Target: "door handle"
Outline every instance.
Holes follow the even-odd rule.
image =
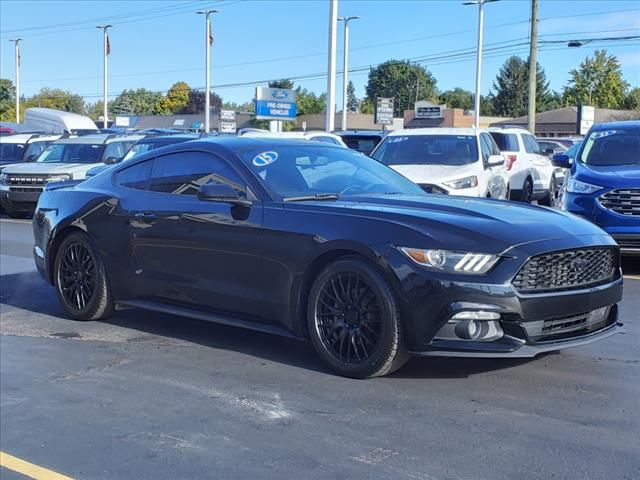
[[[138,221],[148,223],[153,222],[157,217],[154,213],[150,212],[138,212],[134,213],[133,218]]]

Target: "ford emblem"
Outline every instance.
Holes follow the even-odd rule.
[[[288,97],[288,92],[285,90],[274,90],[272,93],[272,97],[276,99],[284,99]]]

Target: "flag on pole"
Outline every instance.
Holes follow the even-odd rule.
[[[208,35],[208,39],[209,45],[212,45],[214,41],[214,38],[212,30],[211,23],[209,23]]]
[[[107,56],[110,55],[111,51],[111,47],[109,37],[107,34],[106,39],[106,54]]]

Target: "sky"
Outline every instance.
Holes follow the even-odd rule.
[[[185,81],[193,88],[203,88],[205,84],[205,18],[195,13],[198,9],[215,8],[221,11],[213,16],[214,42],[211,55],[211,85],[224,100],[242,103],[254,98],[256,83],[281,78],[307,77],[293,82],[319,94],[327,90],[327,64],[329,0],[262,0],[108,1],[0,0],[0,77],[15,79],[14,50],[10,38],[21,37],[21,93],[28,97],[44,87],[60,88],[81,94],[88,103],[102,98],[102,34],[95,25],[110,23],[109,92],[111,99],[124,89],[139,88],[165,92],[175,81]],[[461,0],[338,0],[339,15],[363,17],[350,23],[350,68],[358,70],[350,74],[358,97],[364,96],[368,68],[390,59],[409,59],[425,66],[437,78],[437,87],[442,91],[457,87],[473,90],[475,83],[475,48],[477,40],[478,7],[463,5]],[[578,48],[567,48],[565,40],[640,35],[640,2],[620,0],[539,0],[539,33],[541,42],[538,58],[554,90],[561,90],[569,78],[568,72],[598,48],[605,48],[620,59],[625,80],[633,86],[640,86],[640,40],[593,41]],[[512,54],[528,56],[530,0],[503,0],[485,5],[484,55],[481,87],[483,95],[488,93],[501,65]],[[338,23],[338,71],[342,70],[343,30]],[[337,102],[341,100],[341,78],[339,74],[337,84]]]

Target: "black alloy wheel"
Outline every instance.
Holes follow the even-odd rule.
[[[57,252],[54,267],[54,278],[58,296],[65,310],[74,318],[78,320],[91,320],[108,317],[113,311],[113,306],[102,260],[95,252],[93,247],[88,238],[85,234],[73,232],[64,239]]]
[[[344,258],[330,265],[319,275],[311,290],[308,307],[308,324],[311,338],[316,350],[329,366],[342,375],[358,378],[365,378],[387,374],[403,365],[407,357],[401,333],[399,309],[393,291],[381,274],[373,267],[364,261],[356,258]]]
[[[533,184],[530,178],[527,178],[525,181],[522,192],[521,201],[525,203],[531,203],[533,195]]]

